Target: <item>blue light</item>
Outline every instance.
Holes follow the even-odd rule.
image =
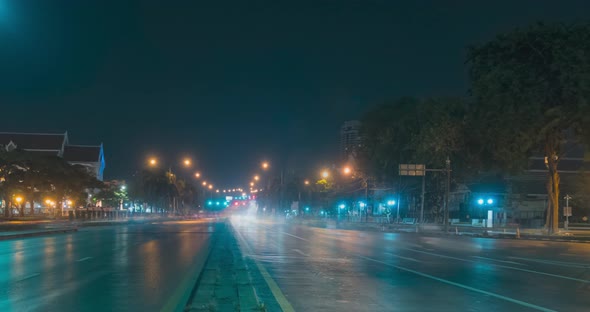
[[[305,211],[309,211],[311,209],[309,207],[305,207]]]
[[[361,208],[363,208],[367,205],[363,202],[359,202],[360,209]]]
[[[344,209],[346,207],[345,204],[340,204],[339,207],[340,209]]]
[[[394,206],[396,203],[396,201],[394,200],[389,200],[387,203],[388,206]]]
[[[490,205],[494,203],[493,199],[491,198],[490,197],[487,201],[487,205],[488,204]]]
[[[480,198],[480,199],[477,200],[477,202],[479,205],[483,205],[484,204],[484,200]]]
[[[212,205],[213,204],[212,201],[208,201],[208,205]]]
[[[216,202],[217,207],[220,203],[218,202]]]

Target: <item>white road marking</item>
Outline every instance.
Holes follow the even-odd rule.
[[[517,262],[502,260],[485,257],[477,256],[471,256],[475,258],[487,260],[500,262],[505,263],[513,264],[518,265],[526,266],[526,264],[519,263]]]
[[[28,275],[16,281],[18,282],[26,280],[40,275],[40,273],[35,273]]]
[[[561,266],[567,267],[580,268],[590,268],[590,264],[579,263],[567,262],[550,260],[538,259],[534,259],[518,257],[509,257],[509,258],[540,263],[545,264]]]
[[[579,282],[586,283],[590,283],[590,280],[587,280],[575,278],[555,274],[520,268],[507,266],[505,265],[491,263],[489,264],[498,267],[521,271],[531,273],[559,278]],[[471,262],[475,263],[477,261],[463,259],[455,257],[438,254],[414,249],[407,248],[405,249],[420,253],[428,254],[439,257],[446,258],[467,262]]]
[[[469,286],[441,278],[431,275],[407,268],[387,263],[374,259],[359,255],[357,255],[361,258],[379,263],[396,268],[397,269],[418,275],[427,278],[441,282],[447,284],[479,293],[500,299],[540,311],[551,312],[556,311],[536,305],[516,299],[505,296]]]
[[[292,249],[293,251],[303,256],[308,257],[309,257],[309,255],[305,253],[298,249]]]
[[[422,263],[423,261],[412,258],[402,256],[394,254],[389,252],[385,252],[385,254],[398,258],[410,261]]]
[[[76,260],[78,262],[86,261],[87,260],[92,259],[92,257],[87,257],[83,258]]]

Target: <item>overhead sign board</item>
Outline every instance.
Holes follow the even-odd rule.
[[[402,176],[424,176],[426,171],[426,168],[424,164],[400,164],[399,167],[399,175]]]

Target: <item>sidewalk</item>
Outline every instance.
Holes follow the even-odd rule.
[[[21,238],[40,236],[55,234],[64,233],[69,233],[78,231],[77,227],[70,227],[68,228],[64,228],[32,230],[14,231],[4,232],[0,232],[0,240],[7,240]]]

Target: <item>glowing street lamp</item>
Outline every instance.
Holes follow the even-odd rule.
[[[206,180],[205,182],[204,180],[202,183],[203,186],[206,186],[207,184]]]
[[[262,169],[267,170],[269,167],[269,163],[265,161],[261,164]]]
[[[343,169],[343,173],[347,175],[351,173],[352,172],[351,168],[347,166],[348,167],[344,167]]]
[[[209,184],[208,187],[209,189],[213,189],[213,185],[211,184]]]
[[[329,177],[329,172],[327,170],[323,170],[325,171],[322,171],[321,175],[324,179]]]
[[[255,175],[254,178],[254,180],[258,181],[259,180],[259,176],[257,175]]]
[[[387,200],[387,205],[390,206],[394,206],[396,203],[396,201],[394,200],[389,200],[388,202]]]
[[[310,184],[309,180],[305,180],[304,183],[305,185],[309,185]]]
[[[195,175],[196,178],[200,178],[201,175],[200,172],[196,172]]]
[[[156,158],[153,157],[148,160],[148,164],[153,167],[157,165],[158,162]]]
[[[18,204],[20,204],[23,200],[24,199],[20,196],[17,196],[15,199]]]
[[[192,163],[191,159],[189,158],[185,158],[183,161],[183,165],[186,167],[190,167]]]
[[[250,186],[253,187],[254,186],[254,182],[250,182]]]
[[[219,193],[219,189],[218,190],[217,188],[216,193]]]

